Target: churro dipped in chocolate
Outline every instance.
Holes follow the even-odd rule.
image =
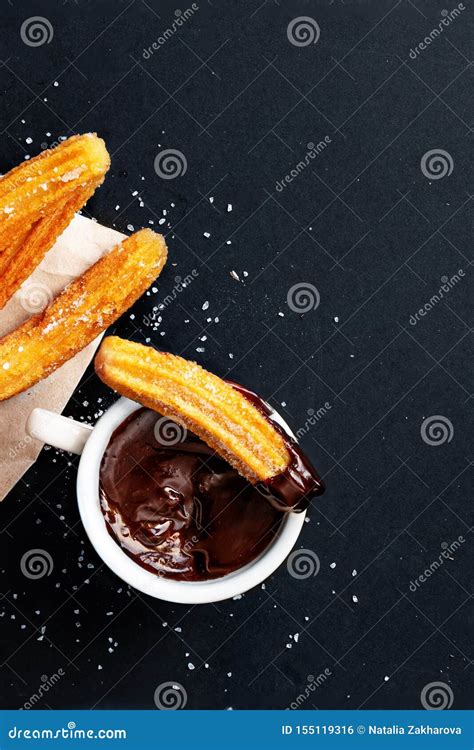
[[[304,509],[312,495],[322,494],[324,488],[323,483],[300,448],[273,419],[270,407],[255,394],[237,385],[225,381],[192,362],[171,354],[158,352],[152,348],[111,336],[104,340],[95,359],[95,370],[103,381],[120,393],[158,412],[180,424],[203,440],[252,484],[260,484],[283,509]]]

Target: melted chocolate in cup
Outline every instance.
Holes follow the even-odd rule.
[[[274,423],[284,437],[292,458],[288,469],[280,475],[254,487],[200,439],[177,424],[146,408],[141,408],[129,416],[113,433],[101,462],[100,477],[101,506],[108,532],[129,556],[149,571],[174,580],[203,581],[223,576],[250,563],[268,547],[278,532],[286,511],[303,509],[307,504],[309,495],[323,492],[322,482],[298,447],[278,424]],[[232,384],[271,420],[274,413],[257,395],[239,386]]]

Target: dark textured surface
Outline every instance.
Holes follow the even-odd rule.
[[[176,4],[138,1],[1,4],[2,155],[0,168],[4,171],[62,135],[97,129],[112,153],[112,170],[86,212],[123,231],[159,220],[165,208],[170,259],[155,288],[113,327],[114,332],[187,356],[258,391],[284,413],[295,430],[307,426],[302,442],[327,482],[327,493],[313,504],[298,545],[319,555],[319,575],[296,581],[283,565],[266,583],[238,600],[198,607],[176,606],[136,594],[104,567],[84,535],[75,500],[76,458],[47,448],[1,507],[3,598],[1,603],[2,707],[21,707],[38,689],[44,676],[65,672],[36,707],[154,708],[154,688],[167,681],[180,683],[187,692],[189,708],[284,708],[305,691],[309,675],[327,674],[302,708],[419,708],[423,686],[441,680],[453,692],[455,708],[467,708],[472,669],[472,611],[470,605],[472,469],[469,464],[470,417],[468,351],[472,297],[469,293],[469,126],[468,61],[472,8],[464,11],[413,60],[409,54],[439,23],[444,2],[344,3],[205,2],[148,60],[142,54],[173,22]],[[64,413],[87,422],[116,398],[89,370]],[[52,574],[35,581],[22,576],[19,561],[32,547],[46,550],[55,562]],[[180,150],[188,161],[185,175],[163,181],[153,170],[156,153],[169,148]],[[313,16],[321,28],[318,43],[297,47],[287,39],[288,23],[301,15]],[[33,48],[21,40],[20,27],[32,15],[46,16],[55,31],[51,42]],[[320,306],[301,315],[287,305],[288,290],[300,281],[318,288]],[[145,316],[194,268],[199,274],[164,310],[160,326],[147,326]],[[419,163],[431,149],[447,151],[452,174],[428,180]],[[439,291],[442,276],[452,277],[461,268],[465,275],[414,326],[409,319]],[[305,156],[308,146],[329,137],[330,143],[281,191],[275,187]],[[436,415],[452,438],[431,446],[421,437],[423,419]],[[409,586],[460,535],[466,541],[418,588]],[[308,409],[325,409],[315,425],[308,425]]]

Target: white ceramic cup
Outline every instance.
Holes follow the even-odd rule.
[[[156,575],[142,567],[127,555],[108,533],[100,506],[99,489],[99,476],[101,460],[113,432],[127,417],[142,406],[126,398],[120,398],[98,421],[94,427],[80,423],[50,411],[36,408],[30,414],[26,429],[32,437],[55,447],[81,455],[77,480],[77,498],[82,521],[91,543],[106,565],[118,576],[133,587],[155,598],[181,604],[200,604],[220,601],[242,594],[266,579],[283,563],[295,544],[304,522],[305,512],[288,514],[283,520],[279,531],[267,548],[254,560],[243,567],[219,578],[201,582],[176,581]],[[292,433],[282,418],[277,414],[278,421]]]

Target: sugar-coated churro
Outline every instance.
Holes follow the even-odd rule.
[[[44,256],[73,218],[74,213],[82,207],[102,182],[111,161],[103,141],[93,134],[71,137],[52,150],[46,151],[13,169],[0,179],[0,310],[42,260]]]
[[[0,402],[30,387],[50,374],[90,342],[138,299],[160,272],[166,260],[167,250],[163,237],[146,228],[136,233],[118,245],[65,288],[42,313],[31,318],[14,331],[0,340]]]
[[[268,479],[283,472],[290,462],[290,453],[282,436],[252,403],[229,383],[204,369],[196,363],[168,353],[161,353],[152,348],[111,336],[103,341],[95,359],[95,369],[101,379],[120,393],[153,409],[184,426],[202,439],[224,458],[252,483]]]

